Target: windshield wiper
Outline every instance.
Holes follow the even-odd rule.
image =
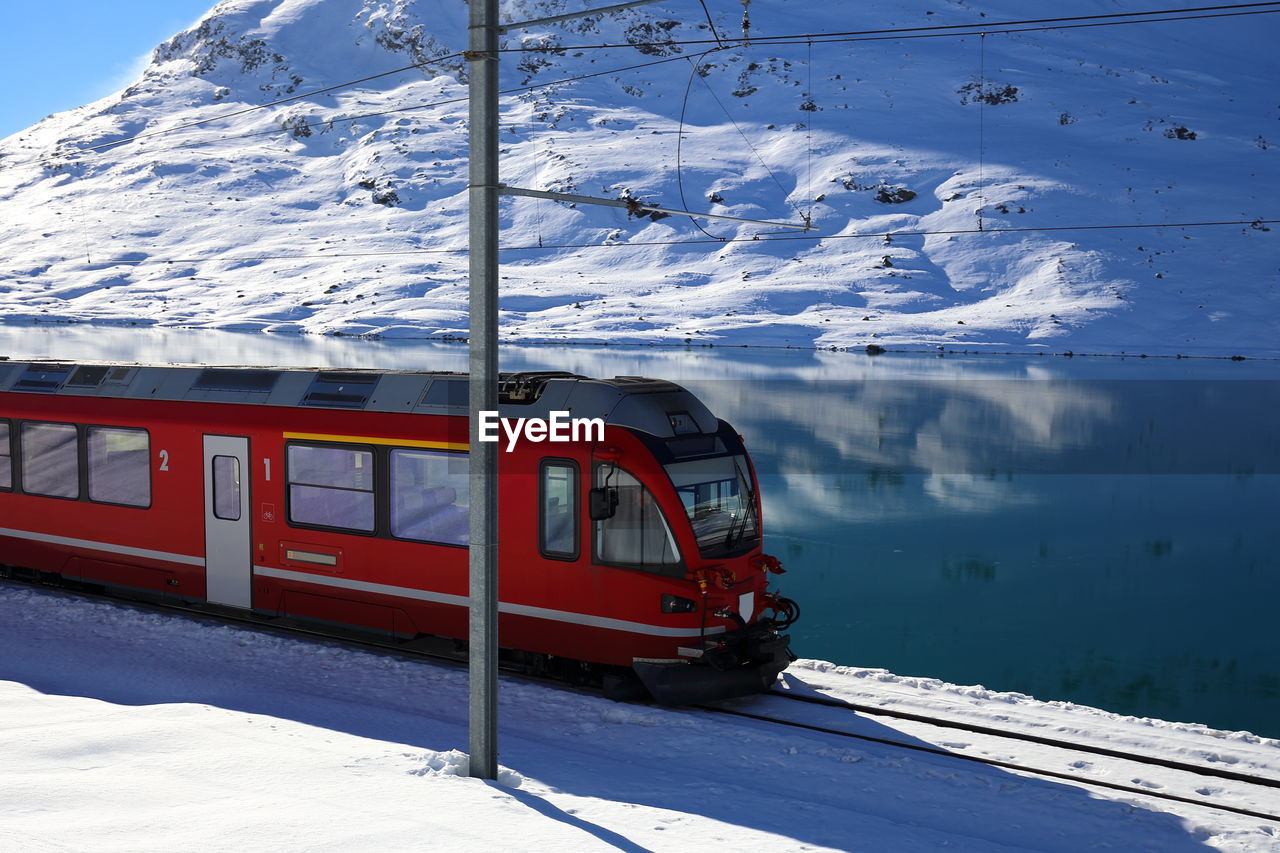
[[[734,465],[745,494],[745,503],[741,519],[735,517],[727,533],[723,547],[726,551],[731,550],[741,538],[745,537],[748,518],[754,517],[756,506],[756,494],[750,485],[750,480],[738,466],[738,461],[735,457]]]

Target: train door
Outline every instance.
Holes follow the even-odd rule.
[[[247,608],[251,606],[251,558],[249,500],[249,441],[247,437],[204,435],[203,440],[204,515],[206,575],[206,597],[209,602]]]

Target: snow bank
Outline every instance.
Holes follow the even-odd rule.
[[[466,778],[466,676],[461,671],[0,585],[0,788],[6,792],[0,847],[27,850],[331,850],[399,849],[762,850],[1040,850],[1261,851],[1274,849],[1277,827],[1252,819],[1143,797],[1106,793],[938,757],[695,712],[624,705],[579,693],[503,680],[500,697],[502,775],[497,784]],[[1119,717],[1101,711],[814,661],[801,661],[786,673],[784,686],[1009,726],[1027,726],[1155,752],[1197,754],[1211,742],[1228,765],[1280,776],[1280,743]],[[1072,765],[1076,771],[1127,782],[1126,771],[1093,756]],[[1248,796],[1224,783],[1203,785],[1196,797],[1249,804]],[[909,729],[869,719],[868,732],[921,743]],[[1147,767],[1135,782],[1173,791],[1176,780]],[[955,750],[988,749],[967,734],[951,733],[943,745]],[[1019,757],[1032,763],[1071,760],[1034,752]]]

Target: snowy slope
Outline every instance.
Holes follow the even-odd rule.
[[[513,197],[503,206],[503,259],[503,331],[514,340],[690,341],[739,344],[947,346],[1007,350],[1276,354],[1280,293],[1273,195],[1280,178],[1273,44],[1280,15],[1039,32],[826,44],[753,44],[706,53],[715,43],[681,46],[661,42],[713,38],[699,4],[671,2],[510,34],[505,45],[563,46],[564,52],[503,54],[502,180],[512,185],[610,198],[632,197],[665,207],[816,226],[804,237],[749,223],[630,216],[622,209]],[[466,92],[459,58],[237,116],[249,107],[453,53],[465,47],[464,4],[417,0],[223,0],[198,25],[158,47],[142,78],[122,92],[0,140],[0,316],[8,323],[61,320],[416,337],[466,335]],[[1136,0],[1075,0],[1049,5],[1000,0],[906,0],[819,4],[750,2],[750,36],[996,22],[1045,15],[1090,15],[1144,9]],[[517,21],[586,5],[576,0],[509,0],[504,18]],[[1222,221],[1259,224],[1126,230],[1000,231],[1007,229]],[[716,34],[743,34],[742,3],[707,0]],[[890,231],[958,232],[931,236],[858,237]],[[129,144],[92,151],[93,146],[160,132]],[[573,49],[606,42],[636,45],[606,50]]]
[[[504,681],[501,690],[500,778],[496,784],[466,778],[466,677],[463,671],[371,655],[0,585],[0,789],[5,792],[0,849],[30,851],[503,850],[752,851],[847,850],[1078,851],[1096,849],[1174,853],[1275,850],[1280,827],[1265,821],[1142,796],[1118,794],[884,746],[686,711],[621,704],[546,687]],[[784,675],[787,687],[891,706],[1276,777],[1280,770],[1280,742],[1189,726],[1121,717],[1094,709],[802,660]],[[1220,780],[1183,792],[1188,783],[1154,767],[1132,771],[1107,759],[1081,753],[1073,772],[1256,810],[1275,810]],[[1029,745],[1017,759],[1045,768],[1072,760]],[[920,743],[908,724],[871,728],[879,736]],[[952,733],[939,745],[964,753],[974,736]]]

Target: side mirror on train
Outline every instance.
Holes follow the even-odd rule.
[[[619,500],[618,492],[616,487],[597,487],[589,490],[589,513],[592,521],[605,520],[611,518],[616,514],[616,510]]]

